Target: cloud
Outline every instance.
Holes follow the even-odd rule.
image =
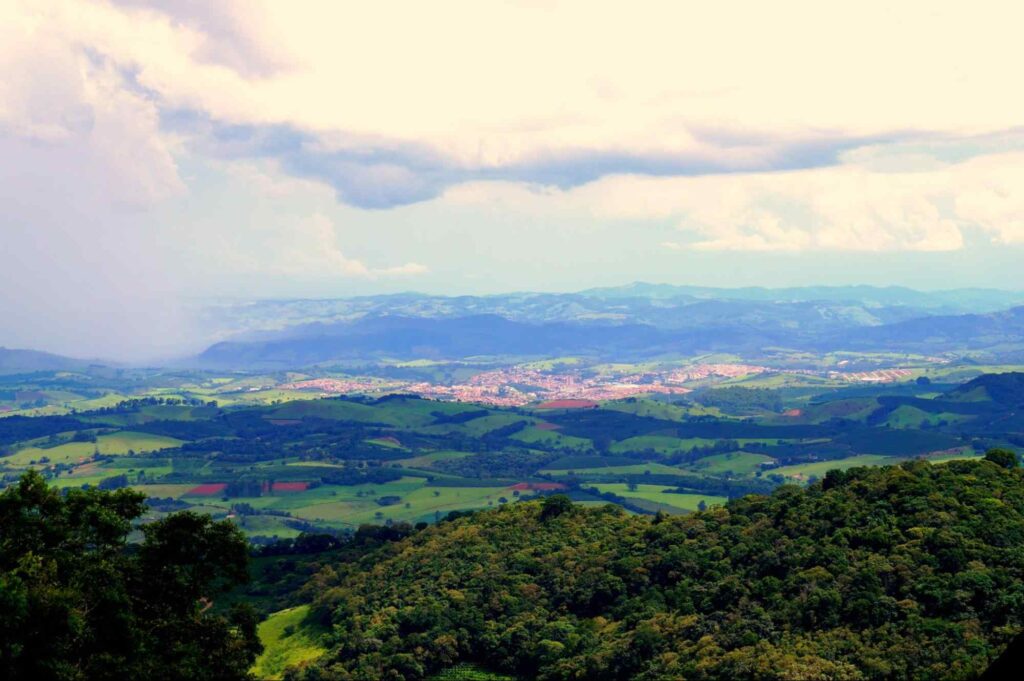
[[[166,119],[188,111],[200,125],[178,127],[185,142],[240,158],[277,158],[283,171],[329,183],[343,202],[366,208],[384,208],[429,200],[461,181],[505,180],[573,187],[610,175],[691,176],[832,166],[853,148],[910,139],[1003,132],[1019,124],[1020,95],[1013,87],[1017,37],[1013,31],[1024,10],[1008,3],[986,11],[927,3],[866,2],[849,11],[795,1],[758,5],[728,2],[695,6],[657,1],[630,13],[591,3],[467,3],[445,13],[427,4],[406,4],[399,11],[387,4],[325,3],[312,10],[287,3],[120,0],[114,4],[73,0],[21,2],[25,16],[45,16],[48,31],[80,49],[92,50],[133,75],[135,84],[153,95]],[[863,35],[871,35],[871,50],[863,49]]]
[[[785,172],[740,173],[700,177],[611,176],[568,190],[532,187],[514,183],[470,183],[450,189],[441,200],[452,206],[491,206],[496,210],[538,216],[588,215],[599,221],[617,221],[636,231],[642,225],[673,224],[680,238],[656,242],[663,248],[678,251],[808,252],[813,251],[876,253],[957,251],[965,247],[965,231],[971,230],[999,244],[1024,244],[1024,151],[988,154],[951,163],[914,151],[902,160],[893,155],[880,165],[874,155],[850,156],[850,161],[833,167]]]
[[[255,262],[257,271],[266,271],[293,276],[316,278],[341,276],[367,278],[416,275],[426,273],[428,268],[418,263],[406,263],[402,265],[379,268],[369,267],[361,261],[346,256],[339,247],[335,226],[332,220],[323,214],[316,214],[299,221],[282,230],[268,230],[262,251],[272,257],[267,263]]]
[[[294,61],[280,46],[272,24],[259,3],[236,0],[219,0],[212,2],[201,0],[114,0],[114,4],[130,9],[145,9],[164,15],[177,24],[200,34],[193,56],[198,63],[226,66],[245,77],[255,78],[266,77],[296,67]]]

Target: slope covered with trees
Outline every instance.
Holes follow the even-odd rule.
[[[770,496],[750,496],[707,511],[679,517],[631,517],[617,507],[575,508],[564,497],[514,504],[430,527],[353,562],[327,567],[305,587],[313,600],[310,617],[319,625],[334,625],[324,643],[330,651],[311,666],[291,674],[308,679],[425,679],[458,663],[470,662],[523,679],[683,679],[695,681],[738,679],[975,679],[1021,629],[1024,612],[1024,479],[1013,457],[995,455],[988,460],[932,465],[921,462],[832,473],[805,490],[785,485]]]

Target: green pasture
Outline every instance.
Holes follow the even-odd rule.
[[[766,474],[777,474],[792,479],[804,481],[812,476],[821,477],[830,470],[844,470],[860,466],[867,466],[888,465],[900,462],[904,458],[869,454],[863,454],[836,460],[814,462],[781,467],[769,470]]]
[[[762,469],[762,464],[775,462],[773,458],[765,455],[740,451],[712,455],[702,458],[687,467],[692,470],[704,473],[718,475],[730,472],[736,475],[750,475]]]
[[[543,430],[533,427],[528,427],[512,435],[511,438],[527,444],[533,444],[557,448],[588,449],[592,447],[592,442],[586,438],[564,435],[554,430]]]
[[[98,436],[97,442],[70,442],[50,448],[27,447],[0,461],[16,466],[29,466],[34,460],[38,466],[43,458],[47,459],[49,464],[66,463],[74,463],[90,459],[97,451],[103,455],[126,455],[129,451],[146,452],[177,447],[183,442],[173,438],[129,431],[121,431],[114,433]]]
[[[640,484],[632,491],[626,483],[596,483],[589,486],[597,489],[601,492],[611,492],[626,499],[652,502],[661,506],[667,506],[682,511],[697,511],[701,500],[708,506],[725,504],[727,497],[699,494],[684,494],[668,493],[664,490],[670,490],[675,488],[670,486]]]
[[[600,467],[589,467],[573,469],[545,469],[538,472],[543,475],[564,476],[571,474],[583,477],[590,475],[608,476],[617,475],[641,475],[646,474],[669,475],[682,475],[683,471],[676,467],[654,462],[655,463],[642,463],[627,465]]]
[[[309,605],[302,605],[273,613],[264,621],[258,625],[258,634],[264,649],[251,670],[254,676],[259,679],[280,679],[288,667],[312,661],[327,652],[319,640],[323,632],[304,622],[309,612]]]

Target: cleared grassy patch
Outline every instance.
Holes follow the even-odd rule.
[[[475,665],[467,664],[461,664],[444,671],[430,678],[430,681],[515,681],[514,677],[509,676],[487,671]]]
[[[303,622],[309,611],[309,605],[303,605],[273,613],[258,626],[259,637],[264,646],[264,651],[257,659],[251,671],[259,679],[280,679],[287,668],[317,659],[328,651],[317,641],[321,632]]]

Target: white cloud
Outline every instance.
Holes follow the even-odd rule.
[[[975,158],[963,164],[954,199],[956,214],[967,223],[976,225],[990,235],[998,243],[1010,245],[1024,244],[1024,153],[1008,153]]]
[[[188,241],[192,243],[187,260],[192,263],[203,262],[206,272],[216,271],[219,278],[235,275],[274,277],[283,277],[293,281],[308,282],[354,279],[373,280],[384,278],[414,276],[427,273],[428,269],[422,264],[411,262],[398,265],[372,266],[343,252],[335,221],[321,212],[308,215],[289,215],[265,208],[253,221],[240,224],[202,223],[191,226]]]
[[[1018,126],[1022,94],[1013,86],[1020,55],[1017,31],[1024,9],[1016,3],[866,2],[847,8],[803,1],[702,3],[648,2],[629,9],[593,2],[525,3],[325,3],[297,6],[291,3],[231,3],[212,13],[207,3],[168,4],[158,0],[128,0],[129,8],[82,0],[32,0],[21,3],[22,12],[45,17],[48,30],[74,44],[96,50],[137,71],[138,82],[160,94],[168,106],[195,109],[225,122],[292,125],[332,136],[332,143],[347,148],[393,144],[420,144],[466,168],[496,168],[576,153],[685,154],[754,169],[769,163],[781,147],[795,142],[924,131],[963,135]],[[263,53],[293,66],[252,78],[248,64],[260,65]],[[210,63],[210,44],[222,35],[233,52]],[[133,10],[132,4],[145,4],[167,12]]]
[[[110,64],[93,58],[49,34],[40,23],[5,21],[10,18],[0,12],[0,71],[6,75],[0,81],[0,139],[24,149],[18,155],[7,154],[5,177],[20,186],[45,180],[48,185],[60,187],[66,202],[77,196],[91,203],[145,205],[180,194],[184,189],[172,153],[172,141],[160,134],[157,105],[126,87],[122,77]],[[39,174],[31,172],[33,165],[41,165]]]
[[[662,247],[675,250],[784,252],[821,251],[845,252],[954,251],[965,247],[964,228],[975,229],[1001,244],[1024,244],[1024,152],[989,154],[949,164],[930,158],[891,159],[879,169],[873,161],[864,165],[852,162],[829,168],[777,173],[754,173],[691,177],[612,176],[566,191],[507,183],[476,182],[449,189],[441,200],[452,207],[474,205],[531,216],[589,215],[595,220],[624,222],[629,230],[667,222],[674,224],[681,238],[661,242]]]

